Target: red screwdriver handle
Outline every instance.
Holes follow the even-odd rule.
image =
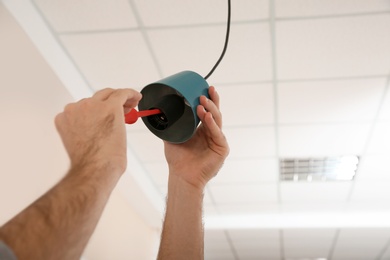
[[[148,110],[138,111],[138,117],[143,117],[153,115],[162,113],[161,112],[161,110],[159,109],[150,109],[152,110]]]
[[[135,123],[138,119],[139,117],[143,117],[153,115],[162,113],[161,112],[161,110],[157,109],[145,110],[141,111],[137,111],[137,110],[133,108],[130,112],[125,115],[125,123],[130,124],[131,124]]]

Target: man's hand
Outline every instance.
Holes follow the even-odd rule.
[[[57,116],[55,122],[72,163],[69,173],[56,185],[40,198],[0,228],[0,237],[14,252],[18,259],[79,259],[90,237],[96,226],[110,195],[126,166],[126,138],[124,118],[124,114],[137,105],[142,95],[134,90],[126,89],[114,90],[109,88],[98,92],[92,97],[67,105],[64,111]]]
[[[222,116],[219,110],[219,97],[214,87],[209,87],[210,100],[203,96],[200,97],[200,104],[197,108],[197,113],[202,122],[196,131],[195,135],[188,141],[182,144],[174,144],[165,142],[165,154],[169,167],[168,196],[166,213],[158,258],[159,260],[172,259],[204,259],[204,239],[202,219],[203,211],[203,196],[205,186],[210,179],[215,176],[222,165],[229,152],[228,143],[221,129],[222,125]]]
[[[222,131],[222,115],[219,109],[219,96],[214,87],[209,87],[209,93],[211,100],[202,95],[200,98],[200,104],[197,108],[197,113],[202,122],[191,139],[183,144],[173,144],[165,141],[165,154],[169,167],[170,174],[176,175],[188,183],[198,188],[203,189],[206,184],[211,178],[215,176],[222,165],[229,152],[229,147],[226,139]]]
[[[72,168],[77,167],[87,167],[91,165],[95,167],[109,167],[111,170],[123,173],[126,167],[126,136],[124,120],[124,114],[137,105],[142,96],[139,92],[131,89],[120,89],[116,90],[110,89],[104,89],[96,93],[93,97],[80,100],[79,102],[70,104],[65,107],[64,111],[56,117],[55,122],[71,161]]]

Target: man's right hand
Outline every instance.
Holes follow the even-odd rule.
[[[56,126],[71,160],[72,167],[87,167],[91,165],[95,167],[109,167],[110,170],[117,171],[121,174],[125,171],[127,162],[126,153],[126,133],[124,119],[124,115],[137,105],[142,96],[139,92],[131,89],[103,89],[90,98],[83,99],[75,103],[68,104],[62,113],[58,114],[55,120]]]

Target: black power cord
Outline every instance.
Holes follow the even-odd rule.
[[[222,60],[226,52],[229,40],[230,31],[231,15],[231,0],[228,0],[228,10],[227,25],[227,29],[226,34],[224,47],[220,57],[214,66],[211,70],[211,71],[203,78],[207,80],[212,74]]]

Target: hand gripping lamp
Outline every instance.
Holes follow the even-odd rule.
[[[226,51],[229,37],[230,27],[231,5],[230,0],[228,0],[228,14],[227,29],[225,43],[222,54],[207,76],[203,77],[192,71],[184,71],[165,78],[148,85],[141,90],[143,97],[138,105],[139,109],[144,111],[138,112],[134,109],[125,115],[125,122],[131,124],[136,122],[139,116],[143,121],[150,131],[158,137],[166,141],[173,143],[183,143],[190,139],[193,135],[200,121],[196,111],[199,104],[199,97],[203,95],[208,97],[208,84],[206,80],[214,71],[221,61]]]

